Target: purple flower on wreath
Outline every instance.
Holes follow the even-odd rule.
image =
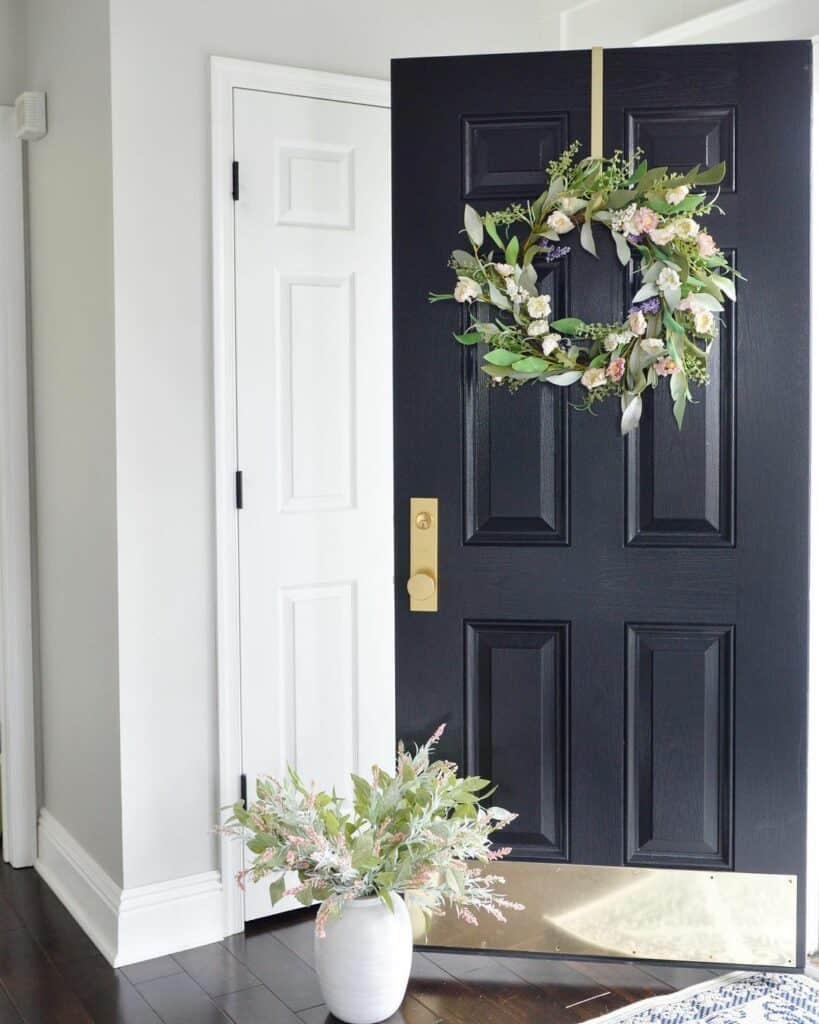
[[[660,312],[660,298],[657,296],[653,296],[642,302],[632,305],[628,311],[629,314],[640,311],[646,314],[654,314]]]
[[[550,263],[562,258],[568,254],[571,250],[571,246],[556,246],[547,240],[541,238],[538,243],[539,247],[543,250],[543,254],[546,261]]]
[[[630,244],[635,245],[641,243],[643,240],[643,234],[630,234],[627,236],[627,240]]]

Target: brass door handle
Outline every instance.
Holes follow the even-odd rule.
[[[435,581],[431,576],[425,573],[416,573],[407,581],[407,590],[411,598],[420,601],[425,601],[432,597],[435,592]]]
[[[434,498],[410,498],[410,554],[409,577],[407,584],[410,612],[437,612],[439,584],[438,573],[438,500]]]

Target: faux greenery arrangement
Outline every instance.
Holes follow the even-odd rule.
[[[471,324],[466,332],[454,336],[462,344],[488,343],[482,368],[496,385],[504,383],[513,390],[532,380],[565,387],[579,381],[587,391],[579,407],[590,410],[597,401],[614,396],[621,400],[623,434],[638,426],[642,409],[642,392],[668,378],[677,423],[681,428],[687,402],[692,402],[691,385],[708,383],[708,355],[725,298],[735,301],[734,270],[698,219],[720,208],[696,186],[717,185],[725,175],[725,163],[701,171],[699,165],[684,175],[669,172],[667,167],[648,168],[639,151],[628,161],[617,151],[612,157],[576,159],[580,144],[575,142],[546,168],[549,187],[535,200],[481,215],[467,204],[463,223],[472,251],[454,250],[448,262],[458,277],[453,293],[430,294],[430,301],[453,300],[471,306]],[[642,283],[623,322],[589,323],[573,316],[551,321],[551,296],[539,293],[537,263],[547,267],[570,254],[563,238],[578,227],[581,247],[597,256],[592,225],[596,222],[609,230],[622,265],[638,259]],[[496,311],[494,318],[479,314],[481,307]],[[494,248],[484,250],[486,238]]]
[[[524,909],[495,889],[505,881],[501,876],[484,872],[475,865],[496,861],[511,851],[492,847],[489,837],[517,816],[499,807],[482,807],[480,800],[490,795],[488,781],[477,777],[459,778],[456,764],[430,757],[443,732],[443,726],[412,755],[399,743],[395,773],[391,775],[375,765],[370,782],[353,774],[354,800],[351,810],[337,794],[309,790],[292,768],[283,782],[266,777],[257,781],[257,800],[246,808],[237,802],[223,830],[244,839],[255,860],[240,876],[239,882],[276,876],[269,889],[272,903],[290,894],[305,906],[322,901],[316,923],[317,933],[322,936],[328,917],[340,915],[347,900],[376,895],[392,909],[391,894],[413,892],[413,902],[427,915],[442,914],[447,903],[467,923],[478,924],[473,911],[478,908],[504,921],[503,909]],[[286,872],[294,872],[298,880],[288,888]]]

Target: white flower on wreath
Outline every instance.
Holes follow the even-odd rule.
[[[657,286],[659,290],[664,292],[670,290],[678,289],[681,284],[680,278],[678,272],[671,267],[666,266],[660,272],[657,278]]]
[[[710,335],[714,332],[715,326],[715,319],[713,314],[710,310],[704,309],[695,309],[694,314],[694,326],[698,334],[703,335]]]
[[[508,277],[513,274],[514,268],[510,265],[506,263],[494,263],[493,266],[497,273],[503,277]]]
[[[677,205],[687,196],[690,190],[690,186],[686,184],[682,184],[666,191],[665,199],[671,205]]]
[[[549,295],[541,295],[529,298],[527,304],[527,311],[530,317],[537,319],[547,319],[551,314],[551,300]]]
[[[564,234],[572,230],[575,226],[571,218],[561,211],[556,210],[547,217],[547,226],[553,230],[558,234]]]
[[[650,230],[649,235],[652,241],[659,245],[666,245],[672,241],[676,234],[675,229],[673,224],[666,224],[666,225]]]
[[[561,335],[554,333],[548,333],[543,339],[541,347],[543,352],[546,356],[550,355],[553,351],[559,347],[561,339]]]
[[[611,228],[612,230],[625,235],[637,233],[633,219],[637,211],[637,203],[632,203],[624,209],[613,213],[611,219]]]
[[[650,355],[657,356],[663,352],[665,346],[663,340],[658,338],[646,338],[641,340],[640,345],[641,349],[646,353]]]
[[[482,292],[481,286],[471,278],[463,276],[459,276],[454,291],[454,296],[455,300],[461,303],[470,302],[479,297]]]
[[[529,337],[538,337],[547,334],[549,330],[549,325],[547,319],[537,319],[539,320],[534,320],[527,326],[527,333]]]
[[[635,332],[629,331],[611,332],[603,338],[603,346],[606,352],[614,352],[619,346],[627,343]]]
[[[674,227],[676,236],[683,239],[696,238],[699,232],[699,226],[693,218],[687,217],[683,217],[677,219],[674,223]]]
[[[601,367],[587,369],[581,377],[581,384],[589,390],[605,385],[607,381],[605,368]]]
[[[518,284],[511,278],[506,278],[506,289],[509,296],[515,304],[520,304],[526,302],[529,298],[529,293],[526,289],[520,288]]]
[[[629,326],[632,333],[637,336],[645,334],[647,327],[647,322],[642,310],[636,310],[629,315]]]

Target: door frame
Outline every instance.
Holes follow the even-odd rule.
[[[214,428],[217,669],[219,756],[218,783],[219,807],[229,806],[240,799],[240,778],[242,767],[239,554],[238,521],[235,485],[238,457],[236,376],[234,209],[232,168],[234,157],[234,89],[249,89],[293,96],[390,107],[390,84],[384,80],[332,73],[303,68],[214,56],[210,58],[211,96]],[[219,864],[222,886],[224,935],[244,930],[244,899],[233,879],[242,866],[241,844],[221,834],[219,841]]]
[[[37,795],[36,790],[36,743],[34,695],[29,435],[23,164],[22,144],[16,136],[15,108],[2,105],[0,119],[0,236],[11,241],[0,249],[0,329],[3,334],[0,355],[0,747],[2,754],[2,857],[14,867],[32,866],[36,856]]]

